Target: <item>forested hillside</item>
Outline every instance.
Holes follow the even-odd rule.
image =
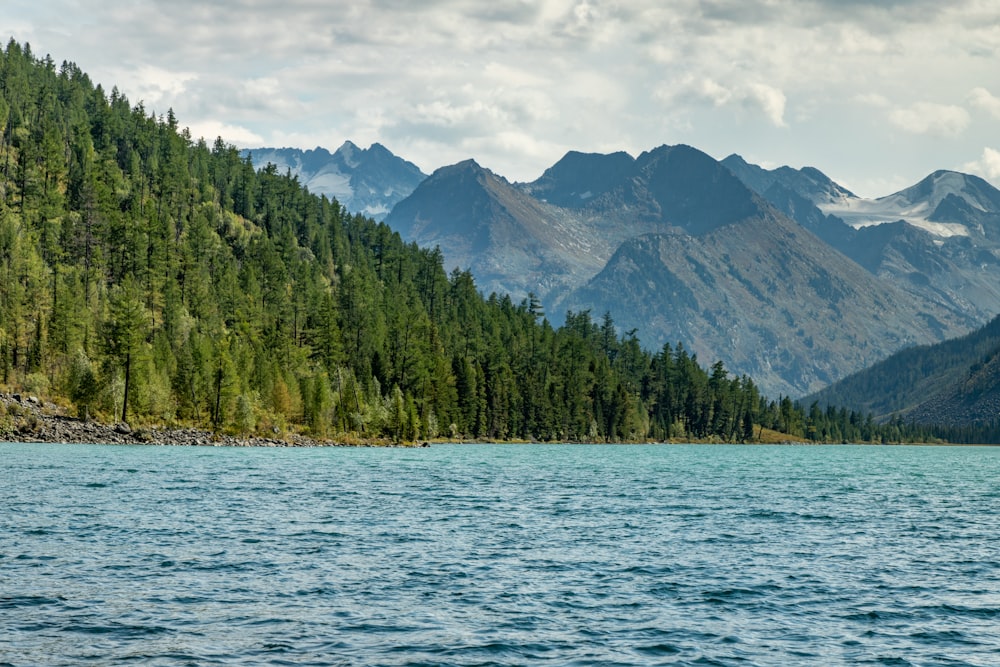
[[[515,304],[507,296],[482,297],[468,271],[445,272],[439,251],[405,244],[386,225],[343,211],[336,201],[310,194],[296,179],[269,166],[259,170],[220,138],[210,145],[181,128],[172,111],[158,113],[93,83],[74,63],[56,64],[12,40],[0,55],[0,382],[9,391],[27,391],[73,407],[83,416],[109,421],[194,426],[233,433],[300,431],[318,437],[405,441],[438,437],[610,441],[695,437],[737,441],[753,439],[755,424],[825,440],[904,438],[846,411],[805,411],[787,399],[768,402],[747,377],[732,378],[719,363],[707,371],[679,345],[651,353],[641,349],[634,332],[619,337],[610,317],[595,321],[588,312],[568,314],[564,326],[554,328],[531,299]]]
[[[896,414],[906,422],[936,426],[953,442],[1000,442],[1000,420],[997,415],[1000,404],[1000,317],[996,317],[983,327],[965,336],[934,345],[908,348],[807,398],[825,404],[849,405],[858,410],[872,413],[884,419]]]

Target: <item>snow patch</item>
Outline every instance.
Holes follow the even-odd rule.
[[[340,156],[344,163],[351,169],[357,169],[360,163],[357,154],[358,148],[352,141],[346,141],[334,154]]]
[[[941,223],[918,219],[906,220],[911,224],[941,238],[946,238],[958,236],[970,237],[970,232],[966,226],[959,223]]]
[[[823,202],[816,204],[824,214],[836,216],[856,229],[869,226],[895,222],[901,220],[941,238],[960,236],[971,236],[967,226],[957,223],[945,223],[930,221],[929,217],[943,200],[950,195],[958,196],[978,210],[983,211],[983,206],[964,192],[966,180],[964,175],[954,172],[940,172],[931,176],[930,193],[921,193],[921,184],[879,199],[866,199],[854,197],[840,197],[829,202]]]
[[[370,205],[364,208],[362,212],[365,215],[375,218],[380,219],[388,214],[390,210],[387,206],[383,204],[377,205]]]
[[[347,200],[353,198],[353,189],[350,184],[350,180],[348,176],[339,172],[327,171],[315,175],[306,182],[306,185],[311,192],[318,193],[323,193],[334,196],[341,201]]]

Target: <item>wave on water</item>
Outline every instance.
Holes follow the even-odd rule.
[[[1000,553],[994,543],[1000,532],[1000,451],[982,448],[762,447],[441,446],[423,450],[216,450],[1,444],[5,478],[0,498],[0,532],[0,664],[321,665],[579,665],[996,664],[1000,649]]]

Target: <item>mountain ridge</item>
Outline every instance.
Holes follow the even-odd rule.
[[[599,268],[604,250],[599,239],[591,239],[579,221],[562,213],[562,209],[537,200],[498,175],[470,159],[437,170],[420,185],[414,196],[407,197],[395,206],[385,221],[406,239],[425,247],[441,246],[449,267],[472,270],[481,289],[487,293],[510,294],[515,301],[555,289]],[[445,221],[434,226],[433,221]]]
[[[348,211],[365,215],[377,220],[383,220],[395,204],[413,191],[426,176],[415,164],[397,156],[380,143],[373,143],[368,149],[362,149],[348,139],[332,153],[322,147],[306,150],[295,148],[260,148],[244,149],[241,155],[250,156],[258,169],[272,163],[279,173],[289,172],[313,193],[336,199]]]

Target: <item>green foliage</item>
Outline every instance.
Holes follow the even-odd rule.
[[[103,324],[103,338],[106,363],[113,369],[120,369],[124,378],[121,421],[126,422],[130,402],[135,403],[135,393],[129,391],[133,384],[133,367],[144,345],[147,334],[148,320],[139,286],[132,274],[128,274],[121,283],[112,286],[109,298],[109,313]],[[145,379],[149,375],[140,375]]]
[[[256,422],[252,400],[245,394],[241,394],[237,397],[234,424],[237,431],[245,437],[256,429]]]
[[[195,142],[170,111],[159,117],[113,90],[108,94],[70,62],[55,70],[12,40],[0,54],[0,383],[16,388],[37,387],[71,400],[81,415],[112,414],[114,419],[179,423],[248,434],[259,428],[306,431],[320,437],[357,437],[406,442],[443,435],[476,439],[632,441],[678,437],[748,442],[757,423],[825,440],[882,438],[870,420],[764,400],[749,378],[731,378],[720,363],[707,371],[679,344],[652,354],[640,348],[634,331],[619,337],[610,315],[594,322],[589,312],[570,313],[558,329],[542,316],[534,297],[516,305],[506,296],[480,294],[469,271],[445,272],[441,252],[406,244],[387,226],[344,211],[337,202],[308,193],[297,181],[268,164],[259,170],[222,139]]]
[[[99,382],[90,361],[82,350],[79,350],[72,360],[66,383],[67,394],[77,408],[78,416],[85,421],[89,419],[91,408],[99,393]]]

